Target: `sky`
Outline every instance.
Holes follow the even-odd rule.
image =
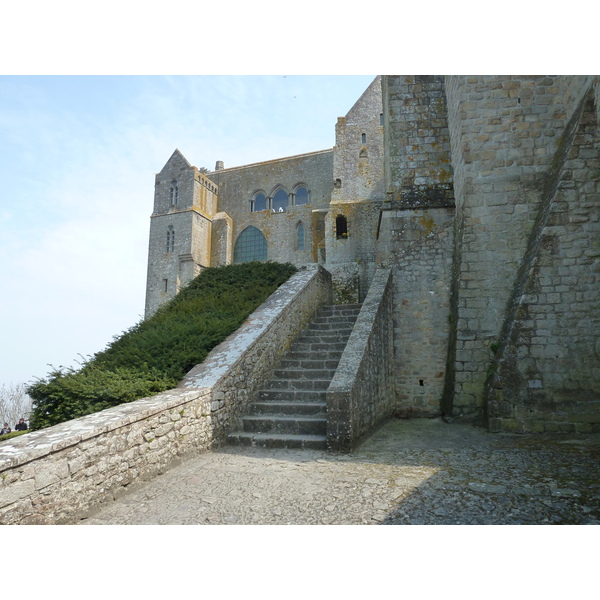
[[[243,75],[239,76],[0,76],[0,230],[3,289],[0,299],[0,319],[4,342],[0,347],[0,382],[9,385],[46,377],[53,368],[76,366],[85,358],[103,349],[114,337],[143,319],[150,215],[153,207],[154,176],[178,148],[192,165],[213,170],[217,159],[229,167],[329,148],[334,146],[336,117],[345,115],[376,75],[352,76]]]
[[[354,13],[346,3],[306,1],[301,11],[282,12],[282,4],[269,0],[229,5],[227,13],[215,3],[195,7],[181,0],[172,0],[167,11],[158,11],[129,0],[107,0],[101,5],[62,0],[51,3],[34,1],[3,7],[4,30],[0,40],[0,269],[3,284],[0,295],[0,385],[29,382],[61,366],[75,366],[143,318],[149,221],[152,209],[154,178],[176,148],[194,165],[212,170],[219,159],[229,167],[333,147],[337,117],[345,115],[377,73],[414,73],[596,72],[584,62],[570,60],[565,44],[549,46],[536,41],[554,17],[516,3],[520,17],[516,21],[508,9],[500,13],[475,2],[436,3],[424,27],[399,27],[403,23],[424,23],[421,4]],[[546,64],[539,64],[540,54],[491,42],[508,29],[513,37],[543,46]],[[578,58],[595,55],[593,35],[577,41]],[[579,19],[576,7],[560,19],[567,29]]]

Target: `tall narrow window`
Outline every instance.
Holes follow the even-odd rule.
[[[297,226],[297,249],[298,251],[302,251],[304,250],[305,242],[305,236],[304,225],[300,222]]]
[[[336,239],[346,239],[348,235],[347,218],[343,215],[336,215]]]
[[[178,203],[178,186],[177,181],[173,180],[171,184],[170,193],[170,201],[172,207]]]
[[[175,240],[175,234],[174,229],[172,225],[169,225],[167,230],[166,251],[167,253],[172,252],[174,252]]]
[[[367,139],[366,133],[362,133],[361,138],[361,140],[362,144],[366,144],[366,137]]]

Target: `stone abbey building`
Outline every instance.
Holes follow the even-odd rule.
[[[200,172],[177,149],[156,177],[154,209],[151,219],[146,306],[147,317],[205,267],[255,260],[287,262],[302,266],[319,263],[332,275],[336,303],[362,302],[379,267],[391,268],[393,275],[395,408],[398,415],[408,417],[452,416],[483,424],[495,431],[600,431],[600,78],[595,76],[428,76],[377,76],[346,116],[337,119],[335,148],[232,168],[217,162],[214,172]]]

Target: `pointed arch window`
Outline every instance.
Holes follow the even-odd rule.
[[[167,230],[166,251],[167,253],[174,252],[175,242],[175,233],[174,229],[172,225],[169,225]]]
[[[241,232],[236,241],[234,249],[233,263],[240,263],[254,261],[262,261],[267,260],[267,244],[266,239],[260,230],[252,226],[248,226]]]
[[[303,251],[305,247],[305,231],[304,226],[302,222],[300,222],[297,226],[297,250],[299,251]]]

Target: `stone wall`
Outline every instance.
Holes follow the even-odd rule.
[[[349,451],[376,425],[391,415],[394,408],[393,361],[393,294],[391,270],[379,269],[375,275],[327,393],[327,448],[332,451]]]
[[[446,78],[446,84],[456,204],[456,224],[454,258],[455,278],[451,292],[454,330],[449,354],[452,358],[448,371],[445,402],[451,412],[476,420],[485,418],[484,388],[499,345],[518,279],[541,208],[546,188],[567,124],[586,92],[591,89],[594,79],[589,77],[456,76]],[[586,182],[597,180],[598,172],[588,165]],[[560,261],[564,262],[570,256],[563,254]]]
[[[73,522],[100,503],[117,496],[133,484],[159,473],[184,454],[208,449],[211,444],[210,390],[174,390],[113,408],[15,438],[0,445],[0,524],[52,524]]]
[[[396,414],[404,418],[440,416],[446,370],[447,354],[450,331],[450,291],[452,278],[453,210],[441,208],[428,210],[385,210],[382,228],[390,241],[385,259],[382,255],[380,264],[389,265],[394,274],[394,375],[396,394]]]
[[[102,502],[112,499],[137,482],[161,472],[187,453],[202,451],[222,442],[229,426],[235,423],[252,394],[269,375],[277,358],[283,354],[293,339],[307,324],[319,305],[331,302],[331,281],[327,272],[316,267],[296,274],[269,297],[238,331],[211,352],[203,364],[194,368],[176,389],[23,435],[0,444],[0,524],[49,524],[74,522]]]
[[[332,187],[333,150],[326,150],[270,161],[215,171],[207,175],[219,186],[219,211],[227,214],[231,221],[233,246],[242,231],[249,226],[257,227],[267,240],[267,260],[279,262],[290,262],[298,266],[313,263],[313,248],[314,238],[312,212],[329,205]],[[269,209],[251,213],[251,201],[258,191],[271,198],[280,187],[291,197],[286,211],[274,213]],[[292,199],[293,192],[300,184],[309,190],[309,204],[294,205]],[[297,228],[300,223],[304,228],[304,247],[299,249]],[[215,239],[213,245],[220,241]]]
[[[593,93],[591,88],[573,115],[559,142],[559,149],[548,175],[538,212],[517,277],[496,352],[492,377],[488,378],[485,398],[489,427],[493,430],[530,431],[575,431],[583,433],[600,431],[600,214],[600,132],[594,108]]]

